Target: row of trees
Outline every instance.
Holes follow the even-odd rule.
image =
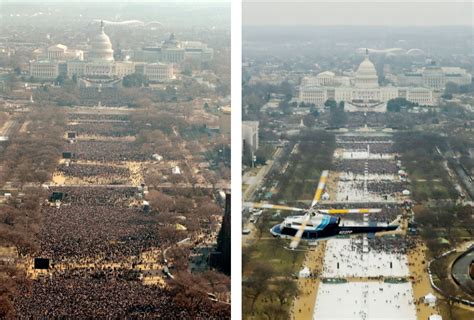
[[[18,183],[20,187],[28,183],[41,184],[49,180],[61,155],[62,149],[62,135],[64,131],[65,121],[65,113],[57,108],[51,107],[44,107],[46,108],[37,109],[28,115],[27,121],[28,121],[27,127],[28,131],[24,132],[20,132],[13,136],[3,158],[5,171],[5,179],[10,179]]]
[[[10,143],[3,154],[4,174],[3,179],[15,181],[21,190],[21,194],[16,191],[12,191],[12,197],[7,204],[0,206],[0,246],[13,248],[16,253],[23,255],[35,250],[38,244],[36,237],[41,227],[40,202],[46,196],[40,187],[33,187],[29,184],[39,185],[50,179],[61,153],[63,128],[65,124],[65,114],[53,106],[33,110],[25,119],[18,120],[27,122],[27,130],[20,132],[11,137]],[[0,318],[14,317],[14,310],[12,302],[20,287],[28,284],[27,276],[14,265],[2,264],[0,268]]]
[[[249,268],[250,276],[243,282],[244,300],[243,306],[244,308],[244,314],[249,318],[267,319],[271,320],[276,319],[288,319],[289,314],[285,311],[285,307],[289,306],[294,298],[299,294],[299,290],[296,281],[287,277],[276,277],[277,275],[271,264],[267,262],[254,262]],[[265,299],[260,308],[256,309],[256,303],[261,297],[265,292]]]

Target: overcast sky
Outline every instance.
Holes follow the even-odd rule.
[[[231,0],[0,0],[0,7],[2,2],[5,3],[57,3],[80,2],[98,3],[105,2],[113,2],[117,4],[132,3],[162,3],[160,4],[177,3],[179,4],[184,3],[230,3]]]
[[[368,0],[364,1],[350,0],[341,1],[337,0],[332,1],[306,0],[293,1],[265,0],[243,0],[243,6],[242,13],[244,26],[282,26],[323,25],[327,26],[336,25],[375,26],[444,26],[448,25],[457,26],[461,25],[472,26],[474,17],[472,1],[447,1],[433,0],[429,1],[421,0],[414,1],[402,0],[397,2],[384,0]]]

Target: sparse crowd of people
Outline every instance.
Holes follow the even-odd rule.
[[[398,174],[398,168],[395,162],[381,159],[367,159],[369,160],[361,159],[340,159],[334,163],[336,171],[343,172],[351,172],[355,174],[364,174],[366,167],[369,174]]]

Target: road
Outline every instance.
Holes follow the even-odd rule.
[[[256,176],[252,177],[252,182],[248,186],[243,195],[243,201],[250,201],[252,198],[255,192],[261,185],[265,177],[272,168],[275,162],[275,160],[282,156],[283,148],[278,148],[273,155],[273,160],[268,160],[266,165],[263,166],[258,172]],[[244,175],[244,180],[246,179]]]

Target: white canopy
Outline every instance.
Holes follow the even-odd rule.
[[[162,156],[156,153],[152,155],[153,158],[158,161],[160,161],[164,158]]]
[[[424,298],[424,302],[429,304],[433,304],[436,303],[437,298],[432,293],[428,293]]]
[[[442,316],[440,315],[431,315],[430,317],[429,315],[429,320],[442,320]]]
[[[308,267],[304,267],[303,269],[299,271],[298,277],[301,278],[308,278],[310,275],[310,271]]]
[[[180,175],[181,174],[181,170],[180,170],[179,166],[174,166],[176,167],[172,168],[172,173],[176,175]]]

